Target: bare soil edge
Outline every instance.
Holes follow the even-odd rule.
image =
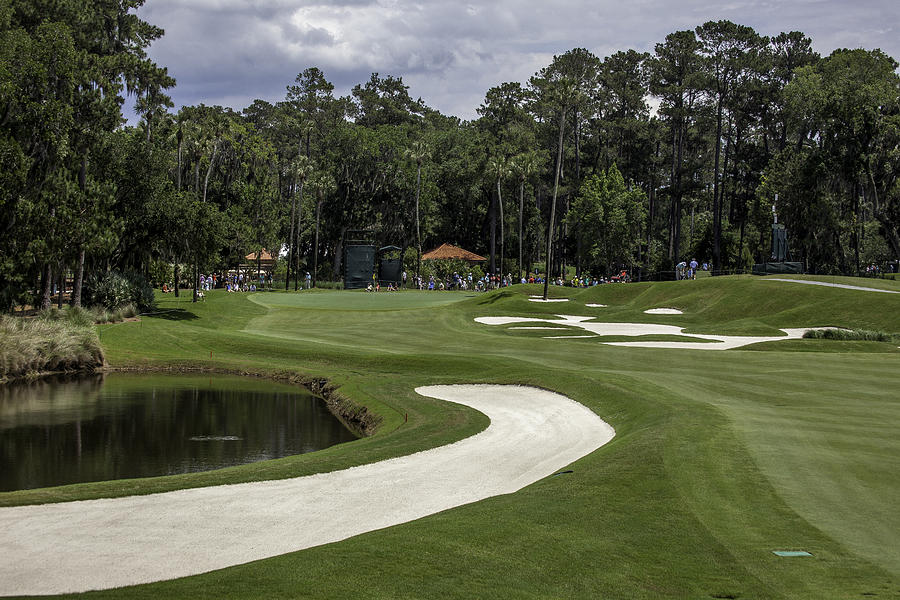
[[[329,411],[355,434],[361,437],[368,437],[375,433],[384,418],[369,411],[367,407],[355,402],[341,393],[338,387],[325,378],[307,376],[287,371],[277,371],[273,372],[258,370],[232,369],[217,367],[195,366],[105,366],[92,371],[98,373],[122,372],[139,373],[212,373],[273,380],[302,386],[315,395],[323,399]]]
[[[83,364],[77,367],[53,370],[29,371],[19,374],[0,377],[0,385],[21,382],[28,382],[54,376],[81,375],[88,375],[103,372],[108,368],[105,358],[101,351],[101,362],[89,364]]]

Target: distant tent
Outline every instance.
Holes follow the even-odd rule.
[[[458,247],[446,243],[433,250],[424,254],[421,260],[429,260],[452,259],[463,260],[471,264],[487,261],[486,258],[473,253]]]

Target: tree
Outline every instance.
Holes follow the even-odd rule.
[[[714,265],[721,268],[721,246],[722,206],[720,172],[720,158],[724,110],[733,93],[742,71],[749,68],[767,42],[750,27],[738,25],[725,20],[715,22],[711,21],[697,27],[696,32],[701,45],[701,55],[703,56],[707,81],[705,87],[706,91],[716,104],[716,129],[714,155],[713,184],[714,239],[713,254]]]
[[[417,122],[426,112],[426,108],[421,99],[413,100],[409,95],[407,86],[403,84],[402,77],[395,78],[391,76],[382,77],[377,73],[372,73],[369,81],[364,85],[356,85],[352,90],[356,114],[356,123],[366,127],[375,127],[381,125],[390,125],[394,126]]]
[[[496,181],[496,192],[497,204],[499,208],[500,234],[500,248],[501,246],[499,269],[502,275],[504,269],[505,249],[505,239],[504,216],[501,183],[502,179],[510,173],[509,164],[507,158],[502,154],[498,154],[490,159],[488,166],[490,172],[494,177]],[[492,243],[491,270],[495,273],[494,256],[493,254],[494,248]]]
[[[554,177],[553,194],[548,227],[543,298],[547,300],[549,280],[551,274],[553,233],[555,222],[560,174],[562,169],[563,145],[566,118],[568,111],[580,98],[577,81],[568,75],[565,70],[559,68],[560,57],[554,57],[553,64],[540,72],[540,77],[532,77],[531,83],[536,93],[538,102],[543,106],[556,110],[558,114],[558,129],[557,156]]]
[[[641,189],[626,185],[621,174],[614,164],[608,171],[593,175],[585,180],[567,218],[586,241],[583,247],[588,267],[595,273],[609,273],[617,271],[623,266],[630,267],[638,264],[642,225],[645,215],[644,203],[647,197]]]
[[[519,177],[519,204],[518,227],[518,256],[519,278],[524,278],[523,253],[524,190],[526,181],[536,173],[539,165],[538,155],[533,151],[516,156],[513,161],[513,169]]]
[[[669,243],[669,259],[676,263],[680,257],[681,217],[683,199],[686,192],[685,181],[693,181],[694,167],[685,154],[692,154],[698,150],[691,142],[691,126],[696,117],[695,113],[700,84],[700,45],[693,31],[687,30],[669,34],[664,43],[656,45],[654,58],[651,63],[650,91],[661,99],[660,113],[668,124],[671,141],[670,153],[669,188],[670,204],[668,233]]]
[[[415,140],[406,151],[407,156],[416,164],[416,181],[415,214],[416,240],[417,250],[416,275],[418,277],[420,272],[422,249],[420,227],[420,204],[421,182],[421,172],[422,162],[430,157],[430,150],[428,144],[421,140]]]
[[[312,286],[316,287],[318,269],[320,217],[323,199],[330,192],[334,189],[335,185],[334,178],[327,172],[320,171],[313,174],[311,180],[311,184],[316,191],[315,241],[313,247],[313,263]]]
[[[291,193],[290,231],[289,246],[289,259],[285,282],[285,290],[289,289],[290,273],[294,272],[294,290],[297,291],[299,286],[299,241],[303,195],[303,191],[306,180],[312,172],[312,164],[305,155],[300,155],[290,164],[288,176],[292,178],[295,193]]]

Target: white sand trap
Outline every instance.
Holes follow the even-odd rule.
[[[529,327],[522,326],[518,327],[511,327],[508,329],[515,330],[565,330],[568,328],[563,327],[541,326],[537,326]]]
[[[645,314],[664,315],[679,315],[684,313],[681,310],[672,308],[654,308],[643,311]]]
[[[546,299],[540,298],[529,298],[529,301],[534,302],[550,303],[563,302],[568,302],[568,298],[550,298]]]
[[[607,443],[616,432],[585,406],[558,394],[528,387],[476,385],[418,387],[422,395],[467,405],[486,414],[491,422],[485,431],[451,445],[346,470],[292,479],[193,489],[143,496],[0,509],[0,595],[27,595],[78,592],[182,577],[324,544],[409,521],[496,495],[512,493],[553,473]]]
[[[474,320],[482,324],[493,325],[506,324],[510,322],[541,322],[581,328],[597,336],[620,336],[631,337],[655,335],[669,335],[686,337],[710,341],[646,341],[624,342],[602,342],[608,345],[632,347],[705,350],[727,350],[761,342],[789,340],[802,338],[803,334],[811,329],[829,329],[820,328],[781,329],[783,336],[736,336],[684,333],[684,328],[672,325],[637,323],[605,323],[593,321],[586,321],[586,317],[575,317],[558,314],[559,320],[552,319],[516,317],[479,317]],[[576,336],[549,336],[543,339],[557,339]]]
[[[599,336],[591,335],[570,335],[566,336],[546,336],[542,339],[579,339],[594,338]]]
[[[822,286],[853,290],[871,292],[875,292],[896,294],[900,293],[898,291],[850,285],[824,282],[807,280],[764,277],[761,281],[775,281]]]
[[[604,304],[589,303],[584,305],[587,307],[594,308],[605,308],[608,306]]]

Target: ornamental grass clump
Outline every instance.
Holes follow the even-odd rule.
[[[53,371],[72,371],[92,369],[104,365],[104,355],[96,332],[92,326],[79,325],[67,320],[57,320],[41,318],[27,319],[0,315],[0,380]]]
[[[900,335],[879,331],[874,331],[858,329],[836,329],[817,329],[808,331],[802,336],[807,339],[825,339],[843,341],[871,341],[892,343],[900,340]]]

